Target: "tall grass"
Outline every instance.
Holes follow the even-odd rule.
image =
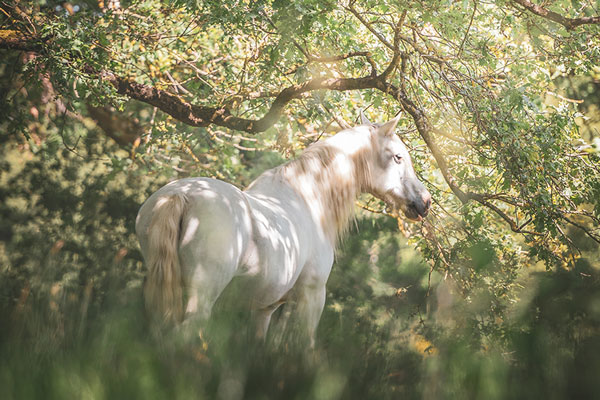
[[[55,399],[86,398],[95,399],[236,398],[269,399],[273,398],[324,399],[347,398],[391,398],[410,391],[402,386],[416,378],[420,356],[411,351],[388,353],[385,349],[385,335],[375,329],[365,336],[362,325],[365,321],[350,317],[341,319],[333,312],[326,312],[320,343],[315,351],[269,341],[265,344],[253,342],[244,331],[244,319],[235,313],[223,315],[208,327],[202,340],[181,344],[171,337],[160,340],[151,334],[144,315],[139,287],[111,287],[101,294],[104,298],[85,307],[85,288],[77,299],[73,293],[56,296],[56,290],[49,290],[44,296],[32,296],[11,310],[5,309],[2,315],[2,332],[0,378],[3,399]]]
[[[266,344],[254,342],[245,329],[247,322],[244,313],[217,306],[215,317],[196,340],[180,344],[172,335],[161,340],[151,334],[143,311],[140,274],[130,274],[127,282],[119,264],[105,265],[105,274],[85,285],[66,287],[50,282],[31,288],[24,284],[11,303],[2,303],[0,355],[1,399],[220,399],[398,399],[434,399],[579,398],[592,398],[599,392],[600,352],[600,274],[595,267],[583,262],[573,271],[536,274],[526,279],[528,294],[512,309],[506,321],[485,321],[476,310],[480,306],[456,297],[450,311],[441,315],[435,293],[425,297],[428,269],[398,246],[395,251],[405,254],[397,268],[374,268],[373,260],[363,260],[366,242],[357,236],[348,239],[331,279],[327,305],[319,329],[319,339],[315,351],[280,340],[273,333]],[[394,293],[393,282],[412,282],[408,299]],[[1,287],[5,294],[10,283],[3,281]],[[353,264],[343,271],[343,263]],[[47,268],[62,268],[58,263]]]

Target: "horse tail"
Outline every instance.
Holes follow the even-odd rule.
[[[153,213],[148,230],[148,255],[147,259],[148,273],[144,286],[144,293],[146,310],[154,321],[164,323],[174,323],[181,322],[183,317],[183,283],[178,251],[182,216],[186,210],[187,200],[185,194],[170,194],[161,198],[157,201],[153,209]]]

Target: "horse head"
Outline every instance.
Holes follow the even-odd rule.
[[[370,184],[367,191],[396,209],[401,209],[408,219],[419,221],[428,214],[431,203],[431,195],[416,175],[407,148],[395,133],[395,129],[399,120],[397,117],[383,124],[370,123],[361,111],[361,122],[371,130],[374,151],[370,166]]]

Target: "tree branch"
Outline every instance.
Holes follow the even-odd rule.
[[[277,96],[264,116],[257,120],[235,117],[227,107],[214,107],[194,105],[174,94],[118,76],[108,71],[99,72],[89,68],[86,72],[114,86],[119,94],[152,105],[182,122],[194,126],[202,126],[215,125],[239,131],[258,133],[266,130],[276,123],[288,103],[307,92],[323,89],[337,91],[376,89],[391,96],[399,102],[404,110],[411,115],[418,131],[430,150],[445,180],[454,194],[464,203],[474,200],[495,212],[508,223],[514,232],[535,233],[522,231],[510,217],[481,194],[463,191],[456,182],[449,169],[446,159],[432,136],[433,128],[422,110],[408,98],[405,91],[387,81],[388,76],[400,61],[398,43],[401,38],[399,31],[402,23],[398,23],[394,39],[394,58],[385,73],[378,76],[366,76],[358,78],[316,78],[303,83],[290,86],[282,90]],[[0,48],[30,48],[23,40],[32,40],[22,36],[19,41],[9,44],[0,40]]]
[[[400,43],[400,33],[408,10],[404,10],[404,11],[398,22],[394,27],[394,37],[393,42],[394,50],[393,57],[390,63],[386,69],[381,75],[381,79],[386,79],[393,74],[401,60],[402,54],[399,47]]]
[[[411,116],[415,124],[420,135],[427,145],[438,165],[444,179],[452,191],[459,199],[463,204],[473,200],[490,209],[507,222],[513,232],[535,235],[540,235],[540,233],[529,231],[524,231],[523,226],[519,227],[517,223],[508,215],[494,204],[490,202],[486,196],[479,193],[463,191],[458,185],[449,170],[448,165],[444,156],[431,134],[435,130],[431,125],[423,111],[419,108],[407,97],[406,93],[395,86],[383,80],[377,80],[378,84],[377,89],[394,97]]]
[[[358,12],[354,6],[354,2],[350,2],[348,6],[344,8],[352,13],[368,30],[380,40],[380,42],[390,49],[395,50],[394,46],[380,33]]]
[[[344,60],[348,58],[355,57],[363,56],[365,57],[370,56],[370,53],[366,51],[356,51],[345,54],[332,56],[317,57],[309,55],[309,61],[312,62],[324,62],[324,63]]]
[[[379,80],[376,88],[381,91],[388,94],[400,102],[404,110],[410,114],[420,135],[427,145],[438,165],[443,176],[453,193],[459,198],[461,202],[465,203],[471,199],[456,183],[454,178],[449,171],[448,165],[442,152],[430,133],[434,130],[423,111],[410,100],[404,91],[394,85],[383,80]]]
[[[31,51],[38,52],[42,50],[42,40],[38,37],[33,36],[26,33],[14,30],[0,30],[0,49],[5,49],[27,51]]]
[[[533,3],[527,0],[512,0],[516,3],[522,6],[531,12],[546,19],[553,21],[562,25],[569,30],[571,30],[581,25],[588,24],[600,24],[600,16],[573,18],[567,18],[542,6]]]
[[[236,117],[226,107],[212,107],[190,104],[178,96],[162,90],[117,76],[110,72],[105,71],[99,74],[101,79],[110,83],[116,88],[118,93],[154,106],[178,120],[192,126],[207,126],[212,124],[230,129],[252,133],[263,132],[275,124],[281,115],[285,106],[291,101],[298,98],[304,93],[316,90],[323,89],[338,91],[357,90],[377,87],[378,77],[368,76],[360,78],[316,78],[300,84],[293,85],[282,90],[276,97],[267,113],[261,118],[256,120]]]
[[[473,23],[475,14],[476,14],[478,2],[475,0],[474,5],[473,12],[471,16],[470,21],[465,32],[464,36],[457,53],[457,57],[460,57],[467,39],[469,35],[469,32]]]
[[[317,56],[307,55],[307,63],[315,62],[313,63],[329,63],[341,61],[345,60],[352,57],[365,57],[366,61],[370,64],[371,68],[371,76],[375,76],[377,73],[377,67],[374,61],[371,56],[371,53],[367,51],[354,51],[346,54],[329,56]],[[285,75],[289,75],[295,73],[302,65],[297,65],[285,73]]]
[[[137,119],[124,116],[122,116],[110,107],[95,107],[88,104],[87,109],[89,115],[104,132],[109,137],[121,146],[125,146],[131,144],[144,133],[144,129]]]

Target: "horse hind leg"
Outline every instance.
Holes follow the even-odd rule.
[[[191,209],[191,216],[182,229],[182,240],[179,253],[184,274],[187,295],[185,305],[184,325],[196,327],[204,325],[211,315],[214,304],[236,274],[240,260],[244,241],[243,230],[231,210],[223,210],[222,208],[204,204]]]
[[[210,318],[213,307],[225,289],[229,284],[235,275],[236,265],[232,260],[227,260],[221,261],[215,260],[211,257],[203,257],[203,260],[198,260],[191,264],[187,263],[184,268],[188,272],[186,280],[186,300],[184,304],[184,320],[187,324],[196,323],[203,324]]]

